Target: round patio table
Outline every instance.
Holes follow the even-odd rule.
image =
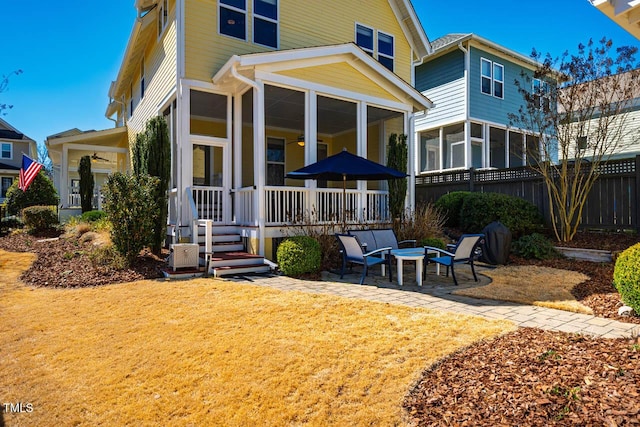
[[[416,279],[418,286],[422,286],[422,281],[424,257],[425,255],[424,248],[405,248],[403,249],[395,249],[391,250],[391,254],[397,259],[397,278],[399,286],[403,286],[403,261],[407,260],[416,262]]]

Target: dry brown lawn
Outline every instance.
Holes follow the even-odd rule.
[[[0,251],[0,353],[2,402],[32,403],[33,413],[3,414],[6,425],[240,425],[397,425],[403,423],[402,400],[423,370],[439,359],[477,341],[515,329],[511,323],[323,295],[279,291],[258,286],[207,279],[173,282],[147,281],[91,288],[71,289],[30,288],[15,282],[34,257]]]
[[[500,300],[540,306],[585,314],[593,314],[592,309],[577,301],[570,291],[577,285],[589,279],[586,275],[578,272],[538,266],[509,266],[483,271],[483,274],[491,278],[492,282],[488,285],[481,287],[456,290],[454,294],[486,299]]]

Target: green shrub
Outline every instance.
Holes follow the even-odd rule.
[[[100,219],[104,218],[108,217],[107,216],[106,212],[99,210],[93,210],[85,212],[80,216],[80,220],[87,222],[94,222]]]
[[[313,238],[306,236],[293,236],[285,240],[278,246],[277,253],[277,261],[280,269],[285,275],[295,277],[307,273],[314,273],[319,271],[321,263],[321,251],[320,244]]]
[[[442,249],[446,249],[446,244],[442,239],[436,238],[424,238],[426,239],[422,239],[418,242],[420,247],[421,246],[429,246],[438,248]]]
[[[7,191],[5,202],[6,202],[7,210],[10,215],[16,215],[21,212],[24,208],[31,206],[36,206],[57,205],[59,201],[57,192],[51,179],[41,170],[26,191],[23,191],[18,188],[18,180],[14,181]]]
[[[542,227],[543,223],[542,217],[536,206],[521,198],[498,193],[471,193],[465,197],[460,213],[460,226],[465,233],[476,233],[481,232],[483,228],[494,221],[499,221],[509,229],[515,239],[538,230]]]
[[[122,255],[118,252],[114,246],[109,245],[107,246],[100,246],[94,249],[89,255],[89,257],[93,265],[97,267],[105,267],[109,269],[121,270],[126,268],[126,261]]]
[[[471,192],[465,191],[455,191],[442,196],[435,202],[435,207],[439,209],[446,218],[445,226],[456,228],[460,226],[460,214],[465,198],[472,193]]]
[[[538,259],[543,260],[561,257],[559,253],[550,241],[542,235],[538,233],[531,233],[533,234],[523,236],[511,244],[514,254],[526,259]]]
[[[31,206],[23,209],[22,215],[25,226],[32,232],[36,232],[54,228],[59,223],[57,214],[50,206]]]
[[[640,313],[640,243],[623,251],[617,258],[614,270],[614,284],[621,296],[623,302],[634,310],[635,313]]]
[[[23,223],[18,217],[14,216],[9,216],[11,217],[2,218],[0,221],[0,228],[5,229],[14,229],[21,228],[25,225]]]
[[[113,243],[120,254],[125,258],[128,265],[132,264],[141,250],[151,242],[154,225],[158,210],[155,196],[158,183],[158,179],[147,175],[132,176],[117,172],[108,177],[105,187],[105,209],[111,221],[112,226],[111,235]]]
[[[78,172],[80,179],[79,186],[79,190],[81,201],[81,205],[82,213],[84,213],[92,210],[94,190],[95,184],[91,166],[91,158],[89,155],[81,157],[79,165]]]

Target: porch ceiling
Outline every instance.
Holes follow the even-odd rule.
[[[110,147],[126,147],[128,143],[127,135],[128,135],[126,127],[118,127],[116,128],[108,129],[97,131],[86,131],[75,135],[51,138],[47,138],[47,146],[54,149],[56,146],[60,146],[63,144],[86,144]]]

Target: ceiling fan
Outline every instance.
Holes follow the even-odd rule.
[[[96,152],[95,151],[91,157],[92,160],[97,161],[103,161],[108,162],[111,160],[98,156]]]

